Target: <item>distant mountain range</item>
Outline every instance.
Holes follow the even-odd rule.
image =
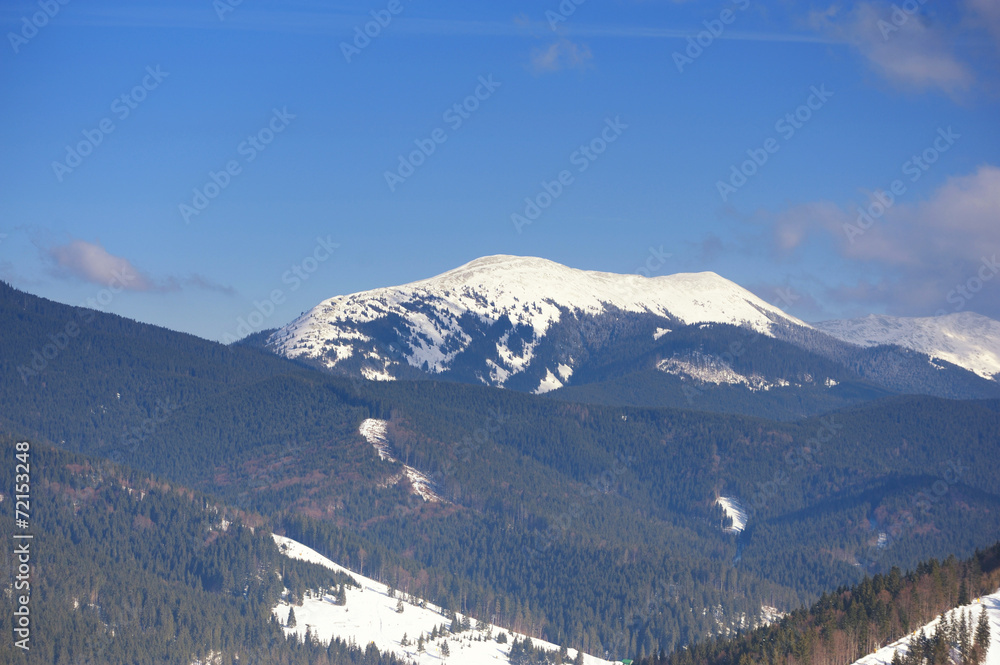
[[[720,291],[743,294],[715,276],[693,276],[708,287],[667,304],[648,304],[639,287],[660,281],[610,276],[608,284],[635,282],[634,297],[606,308],[595,286],[578,297],[598,304],[568,314],[545,299],[510,310],[509,323],[536,310],[556,311],[534,351],[525,371],[510,375],[502,390],[463,379],[485,363],[471,340],[441,373],[416,368],[402,356],[395,368],[419,380],[370,381],[335,375],[320,359],[302,354],[291,360],[248,343],[227,346],[116,316],[50,301],[0,284],[0,442],[31,440],[33,483],[44,494],[37,523],[43,555],[61,557],[59,567],[39,558],[39,569],[54,582],[41,597],[92,598],[86,625],[68,601],[50,626],[54,643],[75,634],[78,644],[116,624],[122,604],[101,579],[125,579],[151,592],[168,572],[171,598],[189,584],[249,600],[255,612],[226,615],[201,594],[158,617],[159,637],[132,631],[125,658],[89,658],[90,662],[148,662],[174,643],[169,622],[191,626],[192,650],[247,643],[236,634],[268,622],[281,585],[250,593],[238,571],[259,571],[254,562],[278,554],[262,537],[232,529],[229,508],[203,519],[175,505],[181,498],[200,513],[207,509],[197,491],[244,514],[247,526],[265,526],[379,582],[496,625],[595,654],[651,655],[751,626],[771,606],[786,612],[869,573],[952,554],[967,556],[1000,533],[1000,477],[995,462],[1000,426],[1000,399],[959,400],[898,393],[984,394],[998,385],[965,369],[902,347],[860,347],[791,320],[745,296],[715,307]],[[574,370],[562,388],[532,395],[559,352],[571,356]],[[148,474],[163,494],[126,502],[119,489],[139,482],[126,467]],[[394,323],[384,323],[378,350],[397,342],[414,313],[396,304]],[[479,315],[464,315],[453,338],[471,337]],[[213,624],[188,620],[191,607],[212,607]],[[727,505],[746,514],[728,529]],[[296,590],[304,578],[287,574],[280,584]],[[136,640],[150,640],[147,659],[128,658],[144,646]],[[13,512],[5,512],[0,530],[14,531]],[[258,539],[247,547],[220,534]],[[99,548],[101,572],[86,563]],[[297,662],[269,656],[258,663]],[[555,280],[537,289],[560,291]],[[914,515],[926,495],[933,501]]]
[[[702,408],[790,418],[894,393],[925,394],[953,398],[1000,397],[1000,323],[970,312],[931,319],[903,319],[884,316],[811,325],[789,315],[740,286],[712,272],[646,277],[577,270],[540,258],[500,255],[481,258],[438,276],[408,284],[335,297],[324,301],[286,326],[256,339],[274,352],[338,374],[376,380],[433,378],[537,393],[569,393],[576,400],[655,406],[692,406],[696,395]],[[750,393],[766,394],[749,406],[745,400]]]
[[[895,317],[875,314],[859,319],[825,321],[812,326],[841,340],[864,347],[883,345],[898,345],[954,364],[993,381],[1000,380],[1000,322],[972,312],[961,312],[941,316],[917,318]]]

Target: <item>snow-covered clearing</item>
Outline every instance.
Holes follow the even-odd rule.
[[[398,461],[392,456],[387,437],[387,430],[388,424],[385,420],[369,418],[362,422],[359,428],[359,432],[378,452],[380,459],[392,462]],[[441,501],[440,497],[434,492],[431,482],[426,475],[414,468],[404,464],[403,469],[404,473],[409,480],[413,489],[413,493],[427,501]]]
[[[439,607],[413,599],[416,604],[402,600],[402,612],[398,611],[401,593],[391,597],[387,586],[348,570],[298,542],[275,534],[273,539],[286,556],[319,564],[331,570],[348,573],[362,585],[362,589],[350,588],[346,590],[347,602],[345,606],[334,605],[332,596],[306,598],[302,605],[294,607],[296,628],[285,628],[286,634],[297,634],[303,638],[307,628],[325,644],[335,637],[348,641],[352,640],[361,647],[373,642],[380,651],[393,652],[420,665],[439,664],[449,661],[466,665],[506,663],[513,640],[524,636],[490,625],[483,626],[481,630],[468,630],[431,641],[429,636],[434,627],[451,624]],[[281,601],[272,611],[284,626],[292,607]],[[557,651],[560,646],[533,639],[534,646]],[[584,661],[587,665],[599,665],[609,662],[585,654]],[[425,653],[418,653],[417,640],[422,635],[426,642]],[[440,651],[446,640],[451,656],[445,658]],[[496,637],[502,633],[507,635],[507,644],[497,643]],[[569,656],[575,658],[576,650],[570,647]],[[402,645],[404,634],[410,645]]]
[[[716,503],[721,506],[726,515],[732,519],[733,523],[731,527],[727,527],[724,531],[738,533],[745,528],[748,518],[748,513],[740,503],[735,498],[723,497],[719,496]]]
[[[991,633],[990,646],[984,665],[1000,665],[1000,591],[978,599],[971,604],[953,610],[949,613],[956,615],[963,610],[970,611],[974,627],[982,611],[989,612]],[[857,661],[853,665],[888,665],[892,660],[894,653],[899,649],[901,657],[908,652],[910,639],[921,632],[917,631]],[[924,628],[928,637],[940,621],[940,617],[927,624]]]

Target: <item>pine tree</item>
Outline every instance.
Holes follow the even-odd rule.
[[[297,624],[294,611],[294,608],[290,608],[290,609],[286,624],[286,627],[291,628],[295,628]]]
[[[396,610],[397,613],[403,613],[404,611],[404,606],[402,601],[401,599],[397,601]]]
[[[404,634],[402,637],[400,644],[405,647],[410,645],[408,644],[410,644],[407,633],[404,632]]]
[[[971,660],[972,630],[971,622],[967,617],[966,611],[962,609],[958,627],[958,647],[961,657],[962,665],[969,665]]]
[[[960,586],[958,598],[958,605],[963,606],[968,605],[970,601],[968,589],[965,579],[963,579]]]
[[[418,652],[422,653],[425,651],[425,647],[424,638],[422,634],[418,637],[417,648]]]
[[[583,665],[584,663],[583,652],[579,649],[577,649],[577,652],[573,662],[576,665]]]
[[[446,658],[450,656],[450,649],[448,645],[448,641],[446,640],[442,643],[441,650],[442,655]]]
[[[990,633],[989,616],[986,607],[983,605],[980,615],[976,630],[976,644],[975,648],[977,656],[976,661],[978,665],[985,662],[990,646]]]

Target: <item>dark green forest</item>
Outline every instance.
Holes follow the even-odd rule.
[[[641,659],[636,665],[788,665],[800,663],[827,665],[850,663],[907,635],[913,636],[912,647],[905,657],[893,659],[894,664],[921,665],[951,665],[953,650],[958,652],[959,665],[976,665],[983,662],[989,649],[1000,647],[991,643],[985,611],[975,622],[960,612],[949,612],[954,608],[966,605],[1000,587],[1000,547],[999,543],[965,560],[950,557],[944,561],[934,559],[920,564],[910,573],[904,574],[895,566],[887,573],[864,578],[859,584],[823,594],[811,608],[796,610],[776,624],[754,630],[733,639],[702,641],[688,649]],[[921,628],[937,617],[943,618],[929,634]]]
[[[336,641],[328,646],[287,640],[270,613],[286,586],[294,600],[308,589],[357,584],[351,577],[282,556],[259,516],[222,505],[207,496],[116,465],[34,444],[31,448],[33,558],[31,562],[30,608],[33,629],[27,654],[13,645],[12,617],[14,608],[10,594],[0,595],[0,662],[52,663],[57,665],[174,663],[189,665],[195,658],[227,665],[235,663],[395,665],[398,659]],[[6,509],[0,517],[0,529],[8,543],[15,528],[13,516]],[[12,552],[5,546],[2,558],[6,570],[13,570]],[[4,440],[0,449],[13,460],[13,441]]]
[[[791,422],[698,410],[574,402],[458,383],[415,381],[381,384],[330,376],[247,345],[228,347],[113,316],[59,305],[0,285],[0,431],[14,437],[117,462],[246,513],[357,571],[446,607],[541,638],[604,656],[650,656],[725,633],[757,616],[763,604],[790,610],[812,602],[831,589],[935,557],[967,556],[1000,534],[1000,402],[892,395]],[[385,419],[395,462],[384,461],[357,430],[364,418]],[[751,511],[748,528],[740,534],[727,533],[715,498],[735,497]],[[403,463],[428,475],[442,501],[426,502],[411,493]],[[765,363],[753,351],[740,362]]]

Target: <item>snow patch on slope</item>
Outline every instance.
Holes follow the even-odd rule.
[[[840,340],[866,347],[888,344],[895,344],[959,366],[969,370],[984,378],[997,380],[996,376],[1000,371],[1000,322],[972,312],[962,312],[932,317],[914,318],[873,315],[858,319],[826,321],[812,325],[816,328]]]
[[[991,632],[990,645],[984,665],[1000,665],[1000,591],[981,598],[969,605],[952,610],[948,613],[957,617],[957,613],[963,610],[971,613],[973,626],[978,622],[980,613],[984,611],[988,612]],[[899,651],[901,657],[908,653],[911,639],[919,634],[919,630],[856,661],[853,665],[889,665],[895,652]],[[927,624],[924,628],[928,637],[940,621],[940,617]]]
[[[716,501],[717,505],[721,506],[726,516],[733,520],[732,526],[725,529],[726,532],[735,533],[739,533],[745,529],[748,519],[748,514],[744,507],[734,498],[720,496]]]
[[[375,447],[381,460],[392,462],[398,462],[391,454],[391,449],[387,437],[387,421],[379,419],[369,418],[362,422],[359,428],[359,434]],[[426,475],[414,468],[404,464],[403,473],[409,480],[414,493],[426,501],[441,501],[440,497],[433,491],[432,483]]]
[[[554,375],[551,370],[546,369],[546,376],[541,381],[538,387],[534,392],[534,394],[543,394],[562,387],[563,385],[559,378]]]
[[[656,366],[658,370],[671,374],[717,385],[727,384],[732,385],[742,384],[754,391],[769,390],[773,387],[781,387],[788,386],[789,382],[783,379],[773,382],[767,381],[763,376],[756,374],[745,376],[735,371],[729,364],[719,357],[698,352],[682,355],[660,360]]]
[[[274,541],[286,556],[318,564],[332,570],[349,574],[362,585],[360,589],[352,587],[345,590],[347,599],[346,606],[334,605],[332,596],[305,598],[301,606],[295,606],[296,628],[284,628],[286,635],[297,634],[301,640],[307,629],[326,644],[334,637],[353,641],[362,647],[373,641],[380,651],[394,653],[419,665],[439,665],[443,662],[468,663],[472,665],[507,663],[512,640],[524,636],[487,624],[482,631],[467,631],[447,637],[451,657],[445,659],[441,653],[442,638],[430,642],[429,635],[434,627],[449,623],[441,608],[414,598],[412,602],[403,602],[403,613],[396,610],[401,599],[390,597],[388,586],[348,570],[298,542],[275,534]],[[286,624],[291,606],[282,600],[272,611],[282,625]],[[494,637],[502,632],[510,634],[507,644],[501,645],[493,639],[474,640],[489,634]],[[532,638],[535,646],[558,652],[559,646]],[[422,634],[427,641],[425,654],[417,653],[416,641]],[[585,665],[601,665],[609,662],[585,654]],[[401,645],[404,633],[410,646]],[[570,649],[570,658],[575,657],[576,649]]]

